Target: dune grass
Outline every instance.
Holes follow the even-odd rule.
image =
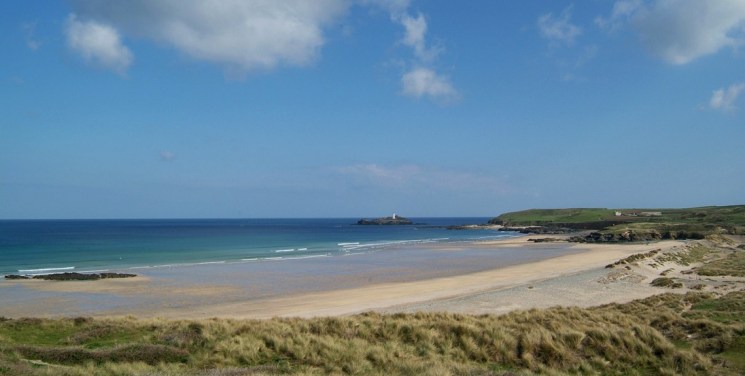
[[[741,251],[736,251],[728,254],[726,257],[707,263],[696,269],[696,273],[703,276],[724,276],[745,277],[745,252]]]
[[[742,359],[745,342],[745,293],[731,293],[721,297],[700,293],[690,293],[686,295],[666,294],[626,304],[613,304],[590,309],[566,308],[520,311],[501,316],[476,316],[442,313],[426,313],[385,315],[370,313],[347,317],[305,319],[239,320],[217,319],[193,321],[143,320],[133,318],[111,319],[3,319],[0,323],[0,374],[62,375],[199,374],[223,375],[288,374],[435,375],[572,374],[660,375],[687,374],[742,374],[745,370]]]

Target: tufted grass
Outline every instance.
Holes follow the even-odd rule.
[[[220,375],[306,374],[407,375],[430,374],[438,375],[577,374],[654,375],[740,374],[745,371],[742,352],[745,342],[745,323],[738,318],[745,317],[745,293],[731,293],[723,296],[701,293],[665,294],[625,304],[613,304],[589,309],[565,308],[519,311],[500,316],[487,315],[475,316],[445,313],[385,314],[369,313],[347,317],[303,319],[240,320],[218,319],[183,321],[152,319],[0,319],[0,374],[63,375],[199,374]]]

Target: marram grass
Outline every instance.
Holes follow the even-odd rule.
[[[579,374],[592,375],[671,375],[744,374],[745,323],[737,318],[745,317],[745,293],[739,292],[718,297],[711,294],[691,293],[686,295],[666,294],[625,304],[613,304],[590,309],[560,308],[520,311],[500,316],[476,316],[442,313],[426,313],[385,315],[370,313],[348,317],[303,319],[243,320],[214,319],[193,321],[143,320],[131,318],[115,319],[3,319],[0,323],[0,375],[261,375],[284,374],[429,375]]]

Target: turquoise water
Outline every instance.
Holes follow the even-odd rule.
[[[358,226],[355,219],[196,219],[164,220],[48,220],[0,221],[0,274],[38,274],[69,271],[133,270],[173,265],[237,263],[269,259],[295,259],[325,257],[374,252],[383,249],[410,244],[457,242],[506,237],[515,234],[488,230],[447,230],[443,226],[485,223],[489,218],[412,218],[419,225],[405,226]]]

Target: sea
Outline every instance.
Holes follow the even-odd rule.
[[[455,243],[511,237],[517,234],[486,229],[448,230],[446,226],[487,223],[488,218],[412,218],[414,225],[392,226],[356,225],[357,219],[345,218],[327,219],[158,219],[136,220],[0,220],[0,275],[14,274],[31,275],[67,272],[100,272],[111,271],[124,272],[184,265],[211,265],[343,256],[365,253],[372,253],[392,248],[431,243]]]

